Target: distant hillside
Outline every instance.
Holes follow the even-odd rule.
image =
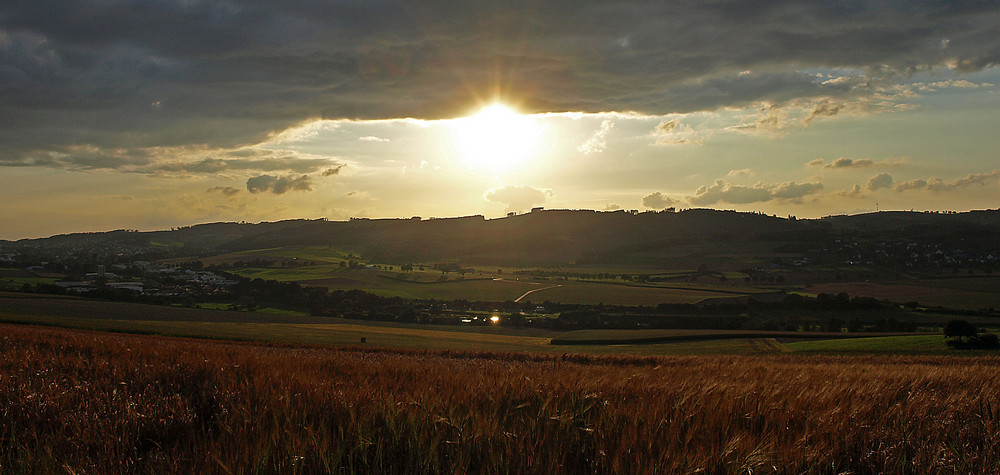
[[[759,214],[701,209],[678,212],[601,212],[586,210],[542,210],[515,216],[493,219],[476,216],[439,219],[353,219],[349,221],[295,220],[256,224],[228,223],[201,224],[169,231],[144,232],[124,231],[61,235],[43,239],[17,241],[15,245],[71,247],[76,246],[161,246],[181,256],[299,245],[326,245],[359,250],[366,258],[387,262],[423,261],[430,259],[452,259],[491,263],[612,263],[627,260],[635,261],[679,246],[729,245],[735,248],[757,242],[779,247],[782,243],[796,243],[795,248],[823,247],[835,239],[958,240],[971,246],[995,245],[1000,228],[1000,209],[952,214],[909,212],[887,212],[797,220]]]

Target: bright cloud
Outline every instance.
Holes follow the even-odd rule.
[[[655,192],[643,197],[642,201],[642,205],[648,208],[660,210],[676,205],[678,201],[663,195],[659,192]]]
[[[795,200],[811,194],[817,193],[823,189],[823,185],[819,183],[803,183],[789,182],[777,184],[768,184],[760,183],[750,186],[732,184],[722,179],[717,179],[713,185],[699,187],[693,196],[688,196],[687,201],[692,205],[701,206],[719,203],[732,204],[742,204],[771,201],[776,199]]]
[[[614,122],[610,120],[603,120],[599,129],[585,142],[578,147],[579,151],[585,154],[601,153],[607,148],[606,139],[608,135],[614,126]]]
[[[545,203],[546,199],[554,195],[551,190],[537,188],[525,185],[510,185],[502,187],[490,189],[484,194],[484,198],[488,201],[497,202],[507,205],[506,212],[514,211],[516,212],[525,211],[537,205]]]

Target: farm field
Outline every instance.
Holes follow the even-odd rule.
[[[555,355],[493,352],[439,352],[274,346],[0,325],[0,431],[6,435],[0,445],[0,466],[13,472],[147,472],[582,473],[743,473],[769,471],[785,473],[989,473],[1000,469],[1000,410],[993,397],[1000,389],[1000,359],[939,357],[717,356],[681,357]]]
[[[816,284],[804,290],[810,293],[835,293],[845,292],[852,296],[873,297],[879,299],[886,299],[896,302],[906,302],[915,301],[922,305],[939,306],[975,310],[986,308],[1000,308],[1000,277],[985,276],[976,278],[948,278],[934,279],[928,278],[906,282],[881,283],[873,282],[853,282]]]
[[[34,273],[20,269],[0,268],[0,291],[9,290],[20,290],[26,284],[30,286],[41,284],[49,284],[54,283],[57,279],[53,277],[40,276]]]
[[[8,293],[0,293],[0,321],[118,332],[275,343],[465,351],[511,351],[541,353],[642,354],[678,355],[691,354],[757,354],[803,352],[951,353],[940,335],[901,335],[881,337],[882,334],[838,334],[711,330],[585,330],[566,332],[538,329],[469,325],[465,326],[408,324],[306,316],[277,312],[242,312],[161,306]],[[919,345],[914,346],[908,338],[919,338]],[[797,340],[815,340],[813,346]],[[860,335],[878,338],[856,338]]]
[[[516,300],[527,292],[534,291],[527,299],[534,302],[548,301],[565,303],[623,305],[656,305],[662,303],[693,303],[709,298],[726,298],[746,296],[771,291],[741,287],[724,287],[712,284],[631,284],[591,281],[552,279],[537,280],[489,275],[484,276],[474,275],[463,278],[451,276],[442,278],[441,274],[428,272],[407,275],[405,280],[398,278],[399,273],[370,270],[347,270],[331,265],[298,268],[256,269],[238,269],[233,272],[248,278],[258,278],[325,287],[332,290],[362,290],[384,296],[417,299],[497,301]]]
[[[200,259],[206,265],[235,265],[230,271],[248,278],[293,282],[336,290],[358,289],[384,296],[417,299],[500,301],[515,300],[526,292],[551,287],[532,296],[528,300],[587,304],[632,305],[655,305],[661,303],[692,303],[708,298],[743,296],[771,290],[710,282],[694,283],[668,282],[660,284],[633,284],[620,281],[602,281],[553,278],[535,279],[514,274],[525,269],[501,266],[473,266],[475,271],[464,276],[454,273],[444,274],[428,265],[415,265],[415,270],[402,272],[399,265],[365,263],[350,251],[320,246],[293,246],[224,254]],[[631,272],[623,268],[583,267],[545,269],[554,273],[618,274]],[[666,267],[662,269],[648,269],[643,272],[664,276],[680,276],[691,272]],[[355,259],[362,265],[354,269],[342,267],[340,263]],[[267,267],[255,267],[250,264],[255,260],[271,261],[274,265]]]
[[[794,353],[850,354],[956,354],[954,350],[949,349],[940,335],[900,335],[894,336],[859,338],[849,338],[833,340],[811,340],[797,341],[785,343],[787,350]],[[984,351],[980,354],[990,355],[995,354],[995,351]]]

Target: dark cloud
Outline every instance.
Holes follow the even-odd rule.
[[[205,173],[215,173],[223,171],[229,168],[228,162],[221,159],[205,159],[197,162],[167,164],[159,167],[159,171],[174,172]]]
[[[826,168],[868,168],[874,166],[874,162],[869,159],[860,159],[854,160],[847,158],[839,158],[823,166]]]
[[[62,168],[81,171],[114,169],[134,171],[143,169],[153,163],[154,157],[147,151],[116,148],[101,148],[88,145],[67,147],[60,150],[47,152],[33,151],[24,154],[0,157],[0,166],[40,166],[52,168]]]
[[[689,203],[696,206],[703,206],[717,203],[740,204],[771,201],[775,199],[796,200],[808,195],[821,191],[824,186],[820,183],[802,183],[790,182],[778,184],[768,184],[760,183],[750,186],[732,184],[719,178],[712,186],[702,186],[696,190],[695,195],[686,197]]]
[[[223,195],[231,197],[241,192],[241,190],[233,187],[228,187],[230,186],[224,187],[218,186],[216,187],[212,187],[205,191],[210,192],[208,193],[217,192],[222,193]]]
[[[541,189],[530,186],[522,185],[509,185],[499,188],[494,188],[489,190],[484,194],[484,198],[489,201],[502,203],[507,205],[506,211],[525,211],[537,205],[543,204],[547,198],[552,196],[552,191],[547,189]]]
[[[10,164],[53,166],[33,154],[87,145],[102,149],[204,145],[214,149],[258,143],[274,132],[313,118],[441,118],[466,113],[476,101],[502,96],[530,111],[631,111],[661,114],[811,98],[818,102],[809,119],[843,113],[852,98],[873,93],[877,83],[940,66],[964,73],[994,66],[1000,61],[1000,3],[939,0],[891,3],[838,0],[827,2],[654,2],[552,1],[497,4],[448,0],[431,2],[281,1],[120,2],[11,0],[5,3],[0,20],[0,155]],[[806,73],[809,68],[864,71],[856,80],[842,81]],[[774,115],[766,115],[751,126],[762,131],[776,126]]]
[[[327,169],[322,172],[322,176],[326,177],[330,176],[339,175],[340,171],[346,166],[343,163],[338,165]]]
[[[344,165],[327,158],[304,157],[290,152],[255,149],[250,148],[219,152],[215,155],[223,158],[206,158],[198,161],[165,163],[138,169],[136,171],[150,172],[204,174],[227,172],[279,172],[310,173],[326,168],[324,176],[331,170],[340,170]]]
[[[276,194],[283,194],[289,191],[312,191],[311,182],[307,175],[302,175],[296,178],[294,175],[284,176],[261,175],[248,179],[246,184],[247,190],[251,193],[257,193],[270,192]]]
[[[642,205],[647,208],[661,210],[675,205],[679,202],[658,192],[654,192],[642,198]]]

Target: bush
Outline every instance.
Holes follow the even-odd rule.
[[[966,340],[960,339],[952,339],[947,342],[948,346],[954,349],[965,349],[969,350],[984,349],[995,349],[1000,348],[1000,338],[998,335],[990,333],[985,333],[971,337]]]

